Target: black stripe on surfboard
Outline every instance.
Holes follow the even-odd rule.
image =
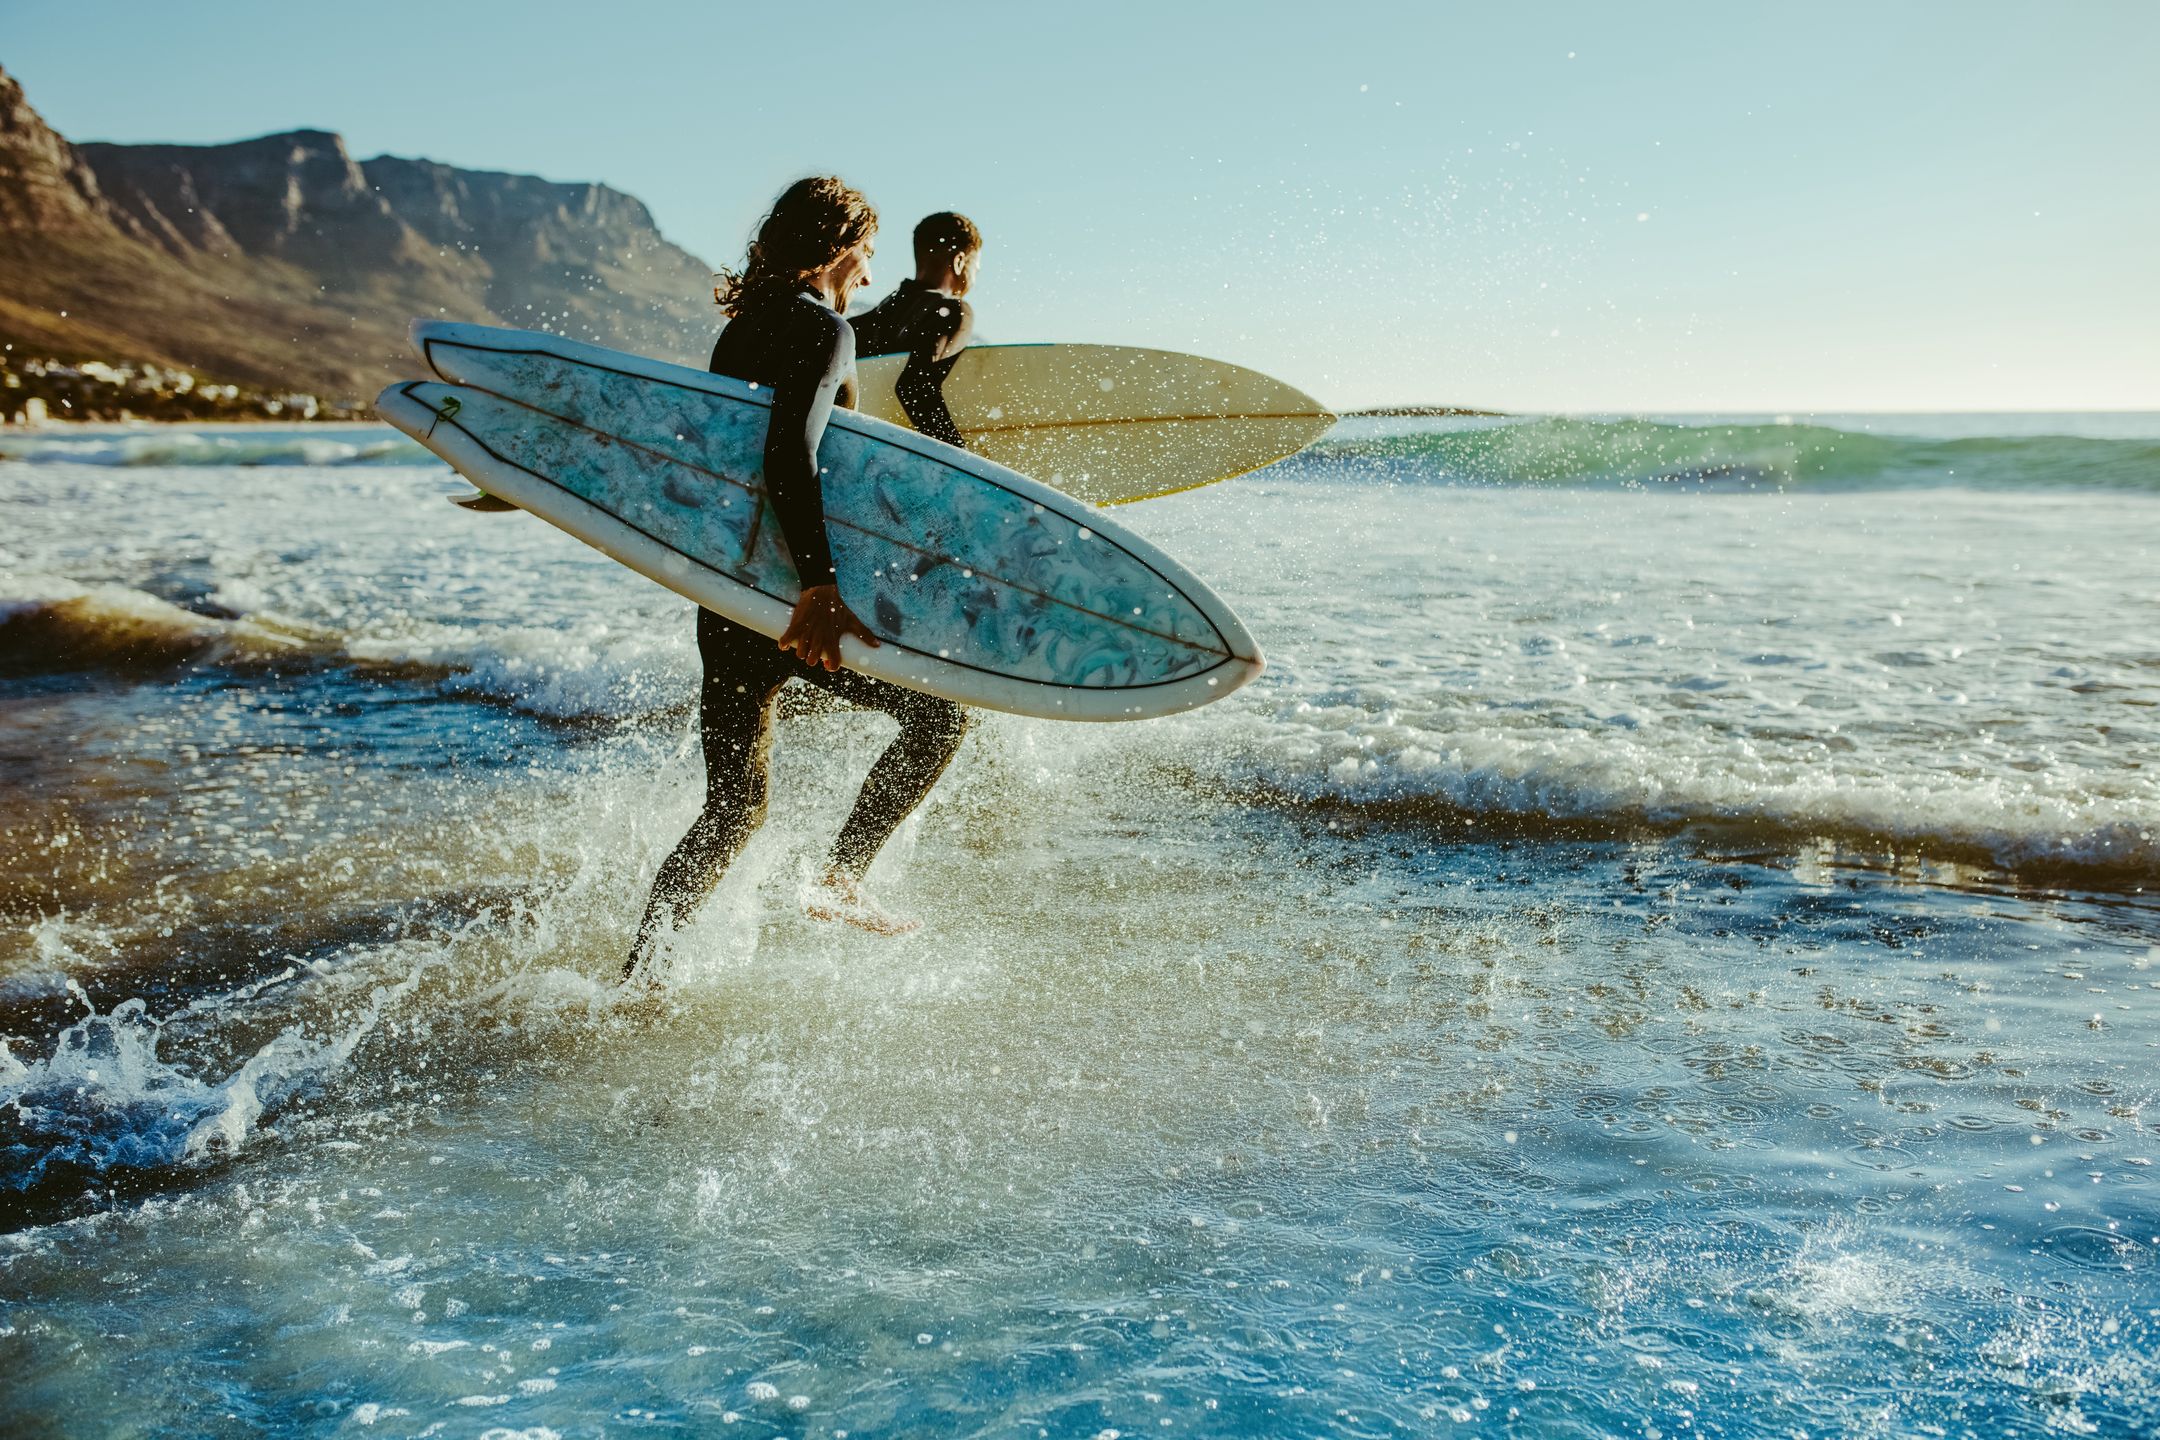
[[[763,492],[726,474],[651,446],[605,431],[547,410],[536,404],[469,381],[453,380],[444,377],[444,383],[455,384],[482,394],[486,394],[528,410],[662,460],[720,480],[764,501]],[[772,401],[762,398],[747,400],[740,396],[672,380],[660,380],[616,367],[575,359],[535,347],[489,347],[461,344],[455,341],[431,339],[423,343],[426,348],[440,343],[447,348],[460,348],[487,354],[539,356],[560,362],[647,383],[664,384],[692,393],[740,403],[750,403],[769,409]],[[1019,591],[1108,623],[1121,625],[1165,642],[1187,648],[1218,653],[1232,659],[1239,658],[1227,638],[1202,606],[1187,595],[1185,599],[1195,613],[1207,624],[1218,642],[1212,647],[1158,631],[1144,625],[1137,625],[1123,617],[1099,612],[1078,604],[1048,595],[999,575],[999,582]],[[996,479],[956,465],[938,452],[911,445],[898,447],[938,464],[957,474],[999,490],[1020,501],[1038,506],[1042,503],[1000,482]],[[828,523],[838,524],[924,557],[948,564],[963,565],[957,557],[926,551],[903,540],[828,516]],[[1169,590],[1183,596],[1182,588],[1166,576],[1149,561],[1122,545],[1116,545],[1119,550],[1154,575]],[[1090,528],[1083,519],[1061,514],[1062,518],[1085,529]],[[865,439],[878,443],[893,444],[893,440],[883,436],[863,435]],[[425,358],[440,377],[442,370],[435,365],[431,354]],[[899,435],[914,436],[915,432],[894,428]],[[835,411],[835,418],[843,418],[842,413]]]
[[[763,492],[720,472],[670,454],[664,451],[591,426],[483,386],[464,382],[444,382],[457,384],[461,388],[492,397],[551,421],[592,435],[607,442],[650,456],[663,463],[677,465],[731,484],[758,501],[758,510],[753,519],[750,537],[744,547],[746,561],[754,550],[763,514],[769,503]],[[1054,604],[1105,623],[1121,626],[1181,648],[1206,653],[1217,653],[1229,658],[1237,658],[1229,648],[1219,629],[1197,606],[1192,607],[1224,643],[1211,647],[1131,621],[1123,617],[1094,610],[986,570],[979,571],[986,577],[1020,593],[1028,595],[1049,604]],[[965,562],[958,557],[924,549],[906,540],[828,515],[825,523],[848,529],[922,558],[934,562],[933,569],[937,565],[950,565],[966,570],[980,569]],[[1173,583],[1138,556],[1120,546],[1120,551],[1136,562],[1143,565],[1174,593],[1179,593]],[[576,494],[550,477],[541,476],[567,493]],[[611,515],[616,513],[587,500],[593,507]],[[656,542],[665,545],[672,551],[677,548],[653,535]],[[624,520],[635,529],[634,523]],[[926,569],[917,574],[928,573]],[[647,533],[640,529],[638,533]]]
[[[691,384],[675,379],[657,377],[598,362],[572,358],[546,348],[530,346],[504,347],[477,345],[434,336],[430,336],[421,342],[423,357],[445,383],[463,385],[470,389],[492,395],[541,414],[551,414],[538,407],[477,385],[470,385],[466,382],[454,380],[444,374],[441,368],[435,364],[431,349],[439,344],[447,348],[469,350],[484,354],[538,356],[554,360],[567,365],[577,366],[646,383],[666,385],[700,395],[751,404],[770,409],[772,402],[767,396],[769,392],[766,387],[756,385],[752,382],[735,382],[753,384],[754,395],[746,397],[724,390]],[[859,413],[836,407],[833,416],[834,421],[876,443],[892,444],[899,448],[935,462],[972,480],[1002,491],[1018,500],[1031,504],[1042,505],[1040,500],[1016,490],[1000,481],[994,476],[982,474],[956,465],[939,451],[951,448],[911,430],[896,426],[887,426],[895,433],[891,436],[868,435],[856,427],[846,423],[850,419],[875,418],[863,416]],[[1212,647],[1194,645],[1189,641],[1175,640],[1171,642],[1197,649],[1212,649],[1232,659],[1239,658],[1227,638],[1202,606],[1195,602],[1189,594],[1186,598],[1194,610],[1208,625],[1217,638],[1217,645]],[[1119,549],[1154,574],[1172,591],[1183,594],[1182,588],[1169,580],[1153,564],[1120,544]],[[676,457],[668,456],[671,461],[684,464],[690,468],[714,475],[751,493],[748,487],[715,471],[710,471],[691,462],[676,460]],[[1083,519],[1061,513],[1061,517],[1086,529],[1088,523]],[[1130,624],[1117,616],[1096,616],[1114,623]],[[607,436],[612,440],[629,445],[635,446],[636,442],[629,441],[620,436]],[[1075,606],[1070,606],[1070,602],[1058,602],[1091,615],[1098,613]],[[1052,489],[1052,493],[1065,500],[1074,499]],[[735,377],[713,375],[715,379],[731,380]],[[597,434],[605,434],[586,426],[579,426]],[[987,461],[987,457],[971,457],[992,464],[997,462]],[[861,533],[874,533],[861,531],[859,527],[849,527],[857,529]],[[565,421],[564,423],[576,424],[579,422]],[[999,672],[984,671],[991,675]],[[667,362],[652,362],[659,365]],[[937,449],[925,448],[934,445]],[[1198,487],[1178,487],[1181,489]],[[1047,490],[1053,487],[1043,486]],[[1143,631],[1152,634],[1157,632]],[[551,418],[563,419],[559,416]],[[1085,689],[1093,687],[1077,687]],[[1145,627],[1130,627],[1140,629]],[[1176,493],[1172,491],[1163,493]]]

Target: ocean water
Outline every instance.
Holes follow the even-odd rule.
[[[626,1006],[610,984],[655,867],[697,807],[689,607],[527,516],[471,516],[441,502],[463,484],[402,439],[371,427],[0,434],[0,1432],[30,1435],[1890,1435],[2155,1434],[2160,1409],[2160,416],[1350,420],[1316,450],[1250,478],[1119,512],[1213,581],[1263,640],[1271,672],[1221,705],[1145,725],[1075,726],[989,715],[872,879],[923,931],[889,942],[808,922],[798,896],[890,722],[802,705],[782,721],[772,821],[666,959],[663,1003]]]

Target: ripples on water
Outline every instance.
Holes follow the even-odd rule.
[[[605,987],[652,868],[696,805],[682,608],[523,519],[460,516],[423,468],[126,470],[70,465],[0,467],[8,605],[0,631],[5,1029],[0,1155],[18,1221],[0,1244],[0,1416],[73,1433],[588,1433],[643,1425],[783,1434],[2145,1434],[2159,1425],[2160,1195],[2152,1180],[2160,921],[2133,867],[2152,792],[2111,734],[2149,735],[2135,626],[2094,621],[2141,596],[2156,501],[1853,496],[1792,510],[1780,498],[1393,491],[1327,472],[1267,478],[1134,513],[1256,620],[1281,662],[1263,690],[1177,721],[1123,730],[991,720],[880,869],[885,888],[932,923],[899,944],[830,933],[798,918],[795,890],[884,734],[873,718],[807,713],[787,722],[773,823],[674,953],[666,1004],[625,1011]],[[2015,521],[2003,562],[1913,565],[1915,535],[1973,545]],[[1944,761],[1959,726],[1997,733],[2032,764]],[[1210,533],[1230,503],[1302,535],[1272,546]],[[1805,719],[1817,696],[1851,695],[1842,750]],[[1989,624],[1964,625],[1947,598],[1993,585]],[[1747,625],[1801,605],[1816,619],[1763,643]],[[1889,627],[1876,590],[1938,596]],[[2056,684],[2047,645],[2114,691]]]

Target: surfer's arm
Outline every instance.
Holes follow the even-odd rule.
[[[800,347],[801,358],[776,385],[763,462],[767,494],[804,591],[836,583],[823,503],[821,478],[817,461],[818,448],[836,400],[853,364],[853,336],[846,324],[834,317],[834,323]]]
[[[824,511],[818,449],[836,401],[853,373],[854,336],[845,322],[832,315],[831,324],[812,333],[793,351],[801,357],[775,385],[765,453],[766,492],[799,575],[801,590],[778,646],[807,664],[836,672],[842,665],[841,640],[850,635],[875,648],[880,641],[848,610],[837,588]]]
[[[964,448],[964,438],[954,422],[942,393],[942,385],[953,367],[953,361],[926,361],[925,352],[917,352],[911,356],[896,385],[896,395],[910,422],[917,431],[933,439]]]
[[[929,437],[964,449],[965,440],[952,418],[941,389],[972,335],[972,309],[963,300],[945,299],[937,313],[944,321],[933,340],[912,350],[896,386],[896,396],[914,429]]]

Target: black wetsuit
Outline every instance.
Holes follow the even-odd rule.
[[[911,277],[873,309],[849,320],[856,338],[856,353],[861,357],[905,353],[910,357],[896,388],[903,409],[918,432],[956,446],[965,445],[942,395],[943,384],[972,336],[973,312],[966,302],[927,287]]]
[[[773,639],[700,607],[696,632],[704,673],[700,696],[700,728],[706,768],[706,801],[700,815],[659,870],[633,962],[663,914],[678,922],[707,895],[766,812],[774,698],[787,679],[802,679],[853,705],[881,710],[898,720],[901,732],[873,766],[831,854],[833,867],[859,877],[898,824],[921,802],[946,767],[963,737],[969,716],[959,705],[846,670],[829,672],[780,650]],[[725,327],[714,349],[709,370],[772,387],[774,404],[764,456],[769,501],[805,589],[834,581],[816,453],[833,405],[852,406],[855,397],[854,338],[846,320],[806,292],[757,301]]]

